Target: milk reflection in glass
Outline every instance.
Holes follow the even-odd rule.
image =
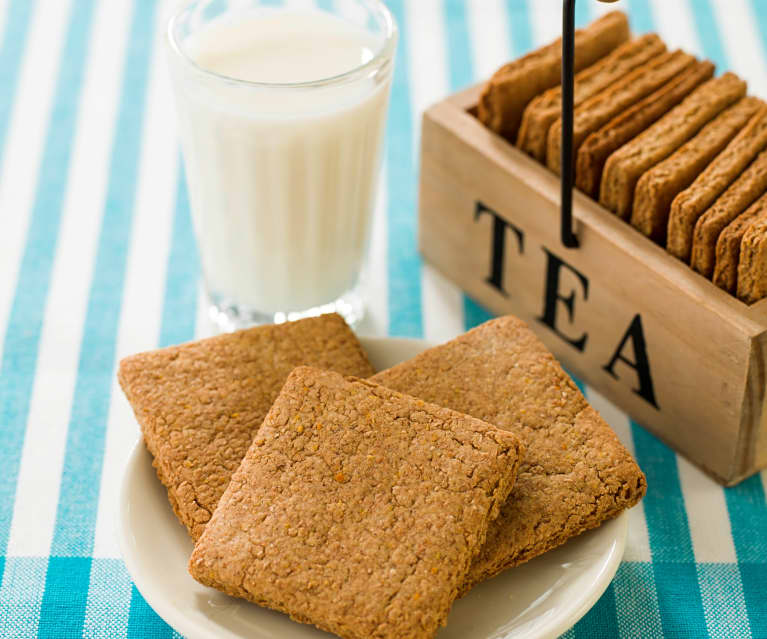
[[[357,319],[360,309],[354,291],[366,251],[378,181],[396,34],[389,13],[378,0],[347,0],[343,10],[331,12],[274,7],[263,2],[194,2],[171,21],[169,36],[172,74],[175,86],[191,207],[207,289],[216,310],[231,327],[332,308]]]

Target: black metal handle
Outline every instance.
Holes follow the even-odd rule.
[[[577,236],[573,233],[572,208],[574,174],[573,159],[574,81],[575,34],[575,0],[564,0],[563,15],[562,60],[562,129],[561,152],[561,241],[566,248],[577,248],[579,244]]]

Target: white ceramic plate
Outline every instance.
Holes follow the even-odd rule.
[[[331,636],[312,627],[293,622],[286,616],[228,596],[198,584],[187,572],[187,562],[192,550],[192,543],[185,530],[176,520],[169,505],[165,489],[156,478],[149,454],[140,441],[130,457],[123,479],[118,526],[121,547],[127,568],[137,587],[147,601],[166,622],[190,639],[307,639]],[[438,639],[508,639],[556,637],[576,623],[595,603],[612,580],[624,552],[628,517],[624,515],[569,542],[565,545],[476,587],[465,597],[455,603],[446,627],[439,632]],[[363,338],[362,342],[378,371],[412,357],[429,346],[425,341],[385,338]]]

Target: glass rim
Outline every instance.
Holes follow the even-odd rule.
[[[171,50],[193,71],[212,80],[224,82],[245,87],[265,89],[297,89],[326,87],[346,83],[367,76],[369,71],[379,69],[392,60],[398,31],[396,22],[390,10],[381,0],[355,0],[379,15],[385,30],[383,43],[370,60],[345,72],[316,80],[289,83],[259,82],[240,79],[215,72],[200,65],[187,54],[176,34],[176,28],[181,18],[205,0],[194,0],[179,8],[169,19],[166,34]]]

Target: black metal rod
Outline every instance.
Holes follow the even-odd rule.
[[[564,246],[570,248],[576,248],[580,245],[573,231],[572,204],[574,181],[573,125],[574,115],[574,68],[575,46],[575,0],[564,0],[563,15],[562,60],[562,129],[561,152],[561,240]]]

